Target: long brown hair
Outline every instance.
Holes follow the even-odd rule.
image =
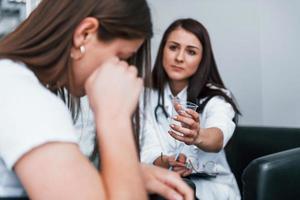
[[[86,17],[94,17],[98,19],[101,25],[98,31],[98,36],[104,41],[109,41],[116,38],[131,39],[137,39],[141,38],[146,39],[144,43],[137,53],[131,60],[131,64],[138,66],[140,76],[147,73],[144,71],[151,66],[150,61],[150,49],[149,41],[152,35],[152,25],[149,7],[145,0],[48,0],[43,0],[35,10],[31,14],[15,31],[8,35],[0,41],[0,58],[6,58],[26,64],[28,68],[33,71],[43,85],[61,97],[67,104],[71,111],[74,118],[78,112],[79,104],[78,98],[72,96],[71,91],[73,90],[70,52],[72,45],[72,41],[73,33],[78,24]],[[145,78],[147,86],[148,81]]]
[[[165,85],[169,82],[169,78],[166,73],[163,66],[163,50],[166,44],[168,38],[171,33],[178,28],[181,28],[191,33],[196,36],[201,43],[203,47],[203,52],[202,59],[195,74],[190,78],[187,91],[187,100],[195,103],[199,105],[198,113],[201,112],[204,108],[206,104],[212,97],[217,96],[222,96],[227,102],[231,104],[236,113],[234,121],[238,122],[237,121],[238,114],[240,114],[238,107],[234,99],[233,95],[229,96],[222,89],[226,89],[218,70],[215,60],[208,32],[204,26],[199,22],[193,19],[189,18],[179,19],[175,21],[168,27],[163,36],[161,41],[154,66],[152,76],[153,89],[158,90],[158,102],[155,111],[155,117],[158,108],[162,108],[165,115],[168,115],[164,108],[164,89]],[[207,99],[200,104],[199,104],[199,100],[205,98]],[[221,89],[213,89],[208,85],[211,85]]]

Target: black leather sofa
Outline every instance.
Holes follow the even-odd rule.
[[[227,159],[236,178],[242,195],[242,200],[293,200],[300,199],[300,128],[285,128],[263,127],[238,127],[235,132],[232,138],[226,147],[226,151]]]

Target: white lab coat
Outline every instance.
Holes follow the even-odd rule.
[[[226,160],[224,149],[217,153],[211,153],[205,152],[193,145],[188,146],[186,145],[182,152],[191,160],[196,161],[199,170],[208,162],[213,161],[216,165],[216,169],[219,174],[216,178],[206,179],[192,179],[196,186],[196,196],[202,200],[236,200],[241,199],[238,187],[234,176],[232,173]],[[161,108],[157,111],[158,121],[156,120],[154,112],[158,99],[158,91],[151,91],[147,100],[146,108],[141,111],[141,131],[140,135],[141,155],[141,161],[145,163],[152,164],[156,158],[160,157],[161,153],[164,155],[173,155],[180,142],[177,141],[168,134],[169,126],[169,119],[167,119],[163,113]],[[209,100],[200,116],[201,127],[206,128],[215,127],[221,129],[224,137],[223,148],[227,143],[233,134],[235,127],[233,120],[235,113],[231,105],[224,100],[223,97],[216,96]],[[168,85],[166,85],[164,93],[165,109],[171,117],[172,109],[172,94]],[[176,97],[182,100],[186,100],[187,96],[187,88],[184,88]]]

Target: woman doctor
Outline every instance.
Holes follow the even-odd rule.
[[[190,19],[179,19],[171,24],[165,32],[162,39],[152,74],[152,79],[153,85],[150,91],[150,97],[147,106],[142,113],[143,123],[142,131],[140,136],[141,150],[141,158],[142,162],[149,163],[176,171],[183,177],[189,176],[196,185],[196,196],[202,200],[225,199],[235,200],[241,198],[236,181],[228,165],[225,155],[224,148],[231,137],[236,126],[235,122],[239,111],[229,90],[226,89],[218,71],[213,54],[208,33],[204,26],[196,20]],[[178,115],[172,117],[172,102],[174,98],[192,102],[199,106],[197,111],[189,110],[182,112]],[[203,171],[217,176],[206,179],[192,176],[189,175],[194,173]],[[174,155],[178,148],[184,142],[184,148],[176,161]],[[186,126],[181,126],[169,124],[170,118],[179,122]],[[176,110],[180,110],[177,104]]]

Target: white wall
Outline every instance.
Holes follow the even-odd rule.
[[[296,0],[283,1],[277,0],[222,0],[148,0],[152,11],[155,35],[153,42],[153,55],[155,55],[161,35],[168,25],[174,20],[181,17],[192,17],[202,22],[207,28],[210,34],[217,63],[221,74],[225,82],[227,87],[231,89],[235,95],[240,106],[243,116],[240,120],[240,124],[245,125],[280,126],[287,126],[300,127],[300,79],[296,77],[300,75],[300,60],[298,60],[300,47],[300,41],[297,36],[300,35],[300,12],[300,1]]]
[[[33,9],[37,7],[37,6],[40,2],[42,0],[26,0],[26,13],[28,17],[29,15]]]
[[[285,1],[277,0],[265,0],[260,2],[261,14],[260,26],[261,52],[261,57],[263,84],[263,114],[264,124],[269,124],[291,126],[300,126],[300,38],[300,0],[294,0]]]

